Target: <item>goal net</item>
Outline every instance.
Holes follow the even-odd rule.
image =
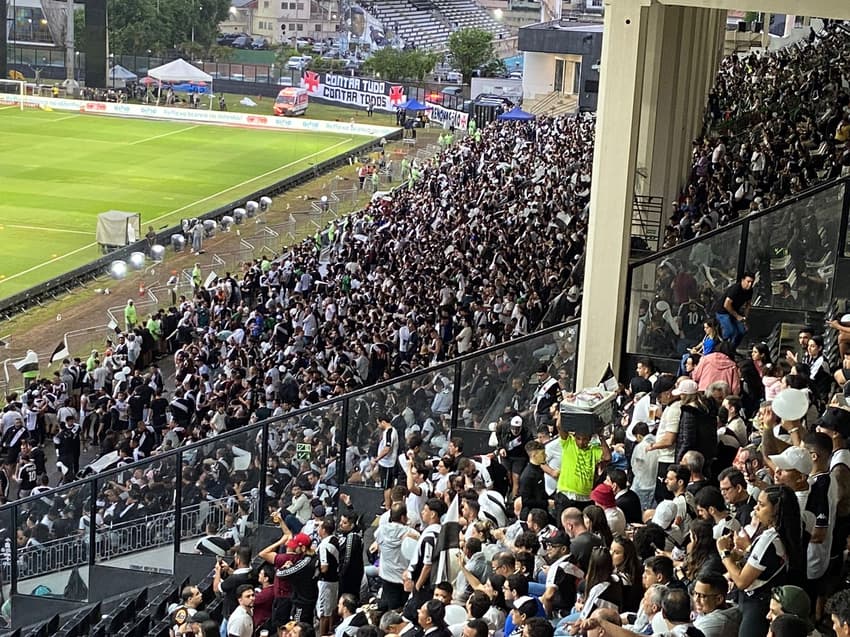
[[[22,110],[24,109],[26,81],[7,79],[0,79],[0,106],[17,106]]]

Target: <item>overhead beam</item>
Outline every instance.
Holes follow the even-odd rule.
[[[674,6],[748,11],[781,14],[850,20],[850,3],[846,0],[655,0],[660,4]]]

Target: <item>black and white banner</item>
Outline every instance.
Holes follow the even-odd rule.
[[[301,82],[302,86],[307,89],[309,96],[351,106],[365,108],[371,104],[374,110],[394,112],[398,106],[407,102],[403,86],[379,80],[339,75],[328,73],[317,73],[313,71],[306,71]]]

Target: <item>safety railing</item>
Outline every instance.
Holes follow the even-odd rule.
[[[115,563],[117,559],[142,550],[170,547],[171,555],[186,551],[184,540],[200,536],[211,515],[248,515],[254,521],[260,520],[277,492],[276,471],[278,456],[291,454],[290,434],[309,428],[337,432],[325,457],[336,458],[334,476],[328,476],[327,491],[332,492],[343,482],[372,485],[370,476],[361,470],[375,431],[374,418],[377,409],[386,409],[399,416],[408,405],[419,405],[430,443],[435,447],[445,442],[453,429],[468,428],[486,431],[490,422],[499,418],[517,386],[536,384],[535,372],[542,363],[561,379],[564,389],[572,389],[578,340],[578,321],[572,321],[444,362],[434,361],[433,366],[304,408],[157,455],[130,465],[98,473],[40,495],[15,501],[0,508],[0,536],[7,550],[3,575],[13,594],[25,581],[27,589],[48,577],[56,578],[75,566]],[[162,512],[120,525],[102,525],[119,484],[131,491],[139,480],[147,483],[150,491],[160,493]],[[18,545],[18,531],[27,529],[27,520],[41,517],[44,501],[47,497],[65,528],[70,529],[71,538],[34,550]],[[234,495],[226,496],[217,477],[216,462],[228,462]],[[434,398],[423,404],[420,387],[434,390]],[[204,492],[219,504],[210,507]],[[89,569],[79,569],[84,582]],[[214,523],[221,526],[222,517],[214,517]]]
[[[629,265],[627,281],[629,297],[627,312],[625,354],[676,358],[703,338],[703,319],[714,315],[714,307],[720,295],[746,271],[755,273],[753,308],[766,311],[799,312],[801,317],[807,312],[826,312],[832,299],[836,265],[845,248],[840,236],[845,230],[848,205],[848,182],[846,178],[813,188],[768,210],[750,215],[698,238]]]

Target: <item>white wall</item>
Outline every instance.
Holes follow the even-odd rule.
[[[540,95],[550,93],[554,90],[554,77],[556,56],[554,54],[535,52],[523,52],[524,58],[522,86],[524,99],[534,99]]]

